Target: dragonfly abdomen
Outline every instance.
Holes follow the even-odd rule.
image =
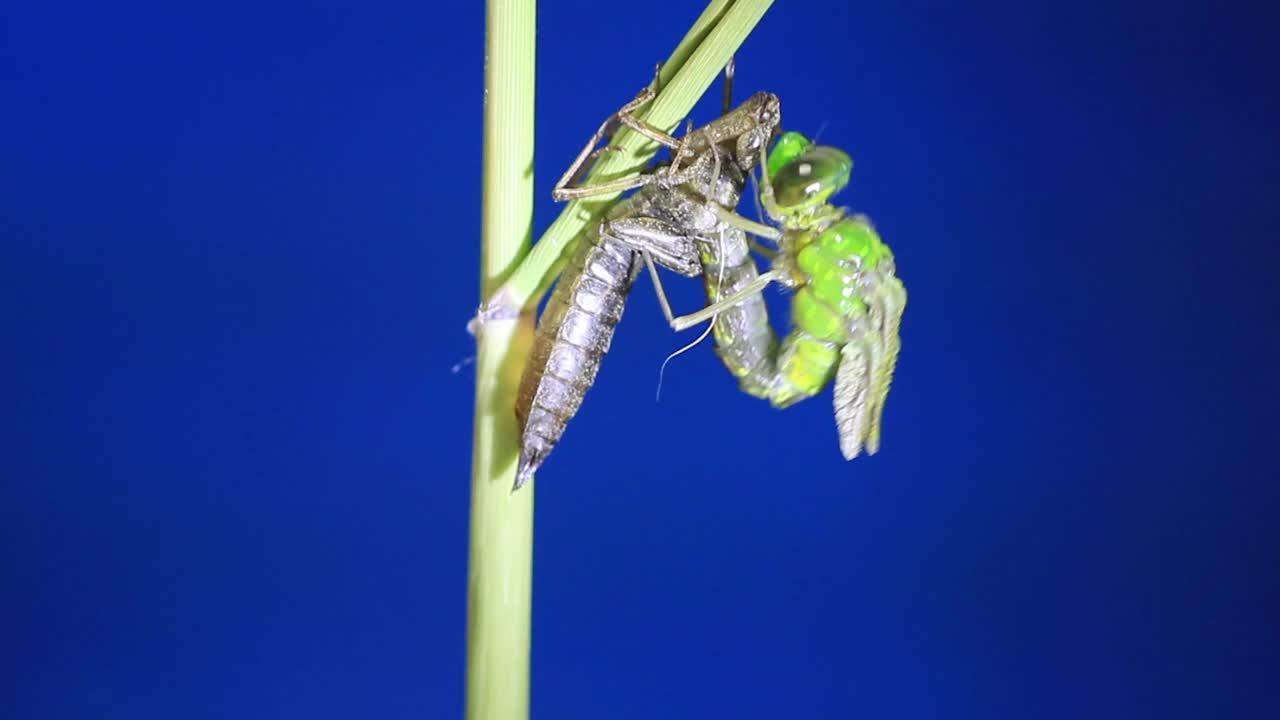
[[[819,394],[829,383],[840,360],[840,345],[819,339],[800,327],[795,327],[783,341],[778,351],[777,370],[768,398],[774,407],[783,408]]]
[[[576,413],[587,391],[594,381],[602,358],[609,348],[614,331],[623,313],[626,297],[635,278],[637,267],[635,253],[614,241],[586,239],[580,244],[563,272],[539,324],[557,330],[552,333],[538,333],[522,378],[515,412],[522,429],[522,444],[517,480],[517,488],[531,477],[560,439],[568,422]]]
[[[766,305],[762,294],[756,294],[728,308],[716,316],[713,329],[717,354],[723,363],[737,379],[741,390],[754,397],[767,398],[774,384],[776,355],[778,347],[777,337],[769,323]],[[721,234],[719,243],[705,245],[702,255],[704,285],[710,305],[750,285],[759,275],[742,230],[727,227]]]
[[[795,256],[794,267],[804,280],[794,297],[792,308],[793,332],[785,339],[780,353],[778,386],[770,399],[775,406],[784,407],[819,393],[831,379],[841,359],[841,350],[865,324],[860,320],[867,315],[867,306],[862,297],[862,268],[865,257],[872,253],[873,231],[859,219],[847,218],[803,245]]]

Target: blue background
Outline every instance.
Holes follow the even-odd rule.
[[[869,717],[1276,717],[1280,712],[1280,597],[1275,222],[1279,182],[1275,24],[1261,11],[1224,3],[1075,2],[1056,10],[1019,3],[778,3],[740,53],[738,97],[760,88],[781,93],[785,124],[851,150],[858,166],[843,202],[871,215],[894,248],[911,296],[880,456],[841,462],[827,395],[781,413],[742,395],[706,346],[672,362],[660,403],[653,400],[659,362],[688,338],[668,332],[642,279],[596,388],[540,478],[537,510],[532,712],[542,718]],[[483,20],[480,2],[447,11],[423,1],[372,3],[25,3],[0,12],[0,313],[5,341],[0,580],[3,717],[458,717],[462,709],[470,424],[473,343],[463,326],[477,303]],[[539,18],[536,233],[556,216],[549,188],[600,119],[634,94],[700,11],[701,2],[670,4],[661,17],[547,0]],[[677,308],[698,307],[697,283],[680,284]],[[692,117],[715,116],[712,92]]]

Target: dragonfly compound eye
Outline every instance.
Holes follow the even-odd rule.
[[[831,195],[844,187],[849,181],[853,163],[849,155],[836,148],[828,146],[810,146],[787,163],[778,168],[772,179],[775,201],[782,208],[793,208],[809,207],[824,204]]]
[[[770,180],[774,179],[780,169],[792,161],[808,148],[812,146],[812,142],[801,133],[790,131],[782,134],[777,140],[767,159],[767,170]]]

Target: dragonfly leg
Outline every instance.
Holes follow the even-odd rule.
[[[769,247],[757,241],[754,237],[748,236],[747,239],[748,246],[754,251],[771,261],[777,258],[779,254],[778,250]]]
[[[682,316],[674,316],[653,261],[685,276],[694,277],[702,273],[701,262],[692,238],[676,230],[673,226],[652,218],[623,218],[602,224],[601,235],[628,246],[643,255],[654,282],[655,292],[671,327],[677,331],[682,331],[707,320],[759,293],[770,283],[781,278],[780,272],[772,271],[763,273],[736,292],[696,312]]]
[[[754,173],[750,175],[751,194],[757,222],[764,220],[765,216],[760,198],[760,194],[757,181]],[[749,236],[748,241],[752,248],[759,250],[761,246],[753,239],[753,236]],[[776,252],[770,255],[770,257],[776,257]]]
[[[660,128],[637,118],[629,113],[619,115],[619,121],[639,134],[668,148],[678,148],[682,142]]]
[[[650,124],[634,116],[633,111],[644,103],[634,104],[634,101],[618,111],[615,115],[619,122],[641,135],[663,146],[674,149],[679,146],[680,142],[661,128]],[[651,86],[652,90],[647,89],[651,97],[655,96],[661,90],[661,75],[662,63],[658,62],[655,67],[655,75]]]
[[[605,182],[579,187],[558,187],[553,190],[553,199],[560,201],[576,200],[596,196],[620,193],[628,190],[646,185],[653,181],[655,176],[651,174],[641,174],[633,176],[620,178]]]
[[[687,120],[685,133],[674,148],[670,164],[665,172],[671,185],[683,184],[688,181],[693,173],[689,168],[682,168],[681,164],[689,158],[702,159],[693,149],[695,138],[694,126],[691,120]]]
[[[727,208],[717,207],[716,212],[718,219],[745,232],[765,239],[777,244],[782,240],[783,232],[775,227],[754,221],[742,216]]]
[[[575,162],[576,169],[573,176],[566,182],[562,177],[563,187],[571,190],[580,189],[579,183],[583,180],[587,172],[598,157],[608,152],[615,152],[621,149],[611,145],[607,145],[594,150],[590,153],[583,162]]]
[[[727,115],[732,108],[732,94],[735,72],[735,57],[731,56],[723,71],[722,110],[722,115]]]
[[[707,191],[706,204],[709,208],[714,205],[714,200],[721,175],[722,167],[720,153],[713,144],[710,150],[713,157],[712,171],[710,176],[710,182]]]
[[[687,277],[696,277],[702,274],[703,268],[699,252],[693,238],[673,225],[659,219],[647,217],[625,217],[601,223],[601,237],[615,241],[641,254],[652,279],[654,290],[663,313],[669,324],[674,323],[675,318],[656,265],[660,265]]]
[[[661,309],[665,317],[669,324],[674,324],[674,319],[673,312],[663,284],[651,254],[647,251],[642,251],[641,254],[650,275],[656,296]]]
[[[614,114],[609,115],[586,143],[558,182],[551,195],[557,200],[569,200],[569,196],[561,196],[565,192],[588,190],[588,188],[570,187],[600,152],[593,152],[600,141],[613,136],[613,129],[617,127],[618,117],[623,114],[627,114],[654,98],[653,88],[645,87],[638,95]]]
[[[584,174],[588,162],[604,152],[617,151],[617,147],[607,146],[590,152],[586,147],[553,190],[553,198],[558,201],[573,200],[602,195],[617,193],[646,185],[654,181],[659,176],[652,173],[643,173],[628,177],[582,186],[571,187]],[[644,130],[640,129],[641,122],[626,116],[622,122],[645,136],[672,147],[680,147],[684,141],[677,141],[672,136],[664,134],[661,138],[652,133],[661,132],[648,125]],[[597,138],[590,147],[594,147]]]
[[[647,137],[668,144],[661,138],[657,138],[651,133],[633,127],[637,122],[632,114],[636,109],[651,101],[657,95],[652,88],[646,87],[638,95],[603,122],[556,184],[552,194],[557,201],[563,201],[619,192],[645,184],[650,181],[650,176],[642,175],[586,186],[575,186],[591,162],[603,152],[609,151],[608,147],[596,151],[596,147],[604,138],[610,138],[619,123],[631,127]],[[674,147],[679,143],[666,135],[670,140],[669,146]]]
[[[589,163],[606,150],[593,150],[602,140],[612,136],[612,131],[619,125],[627,127],[644,137],[673,151],[672,173],[678,172],[681,162],[697,155],[696,139],[693,134],[691,121],[683,138],[676,138],[665,130],[637,117],[635,111],[656,97],[660,82],[661,63],[655,69],[655,79],[651,86],[644,89],[633,99],[604,121],[553,189],[553,196],[558,202],[620,192],[647,184],[652,181],[652,175],[624,178],[588,186],[576,186]],[[733,65],[731,60],[725,71],[726,82],[725,99],[729,100],[732,83]]]
[[[767,216],[775,220],[779,220],[781,216],[774,200],[774,192],[771,179],[768,172],[768,145],[766,142],[760,149],[759,165],[760,169],[760,190],[757,196],[757,210],[762,205]]]
[[[690,152],[689,157],[693,158],[687,165],[681,166],[680,163],[687,146],[683,144],[682,148],[673,153],[671,165],[660,171],[664,176],[664,182],[668,187],[689,184],[695,185],[697,190],[702,191],[700,179],[709,178],[704,195],[708,206],[713,204],[720,173],[720,154],[712,144],[709,150],[695,155]],[[698,131],[691,130],[684,137],[686,141],[695,136]],[[710,175],[705,171],[710,164]]]
[[[738,291],[713,304],[707,306],[697,312],[682,316],[676,317],[671,320],[671,325],[674,330],[681,331],[713,318],[725,310],[738,304],[751,297],[760,293],[770,283],[781,279],[781,275],[776,271],[769,271],[760,275],[744,286]]]
[[[615,241],[636,252],[646,253],[664,267],[687,277],[701,276],[703,269],[695,237],[665,221],[649,217],[623,217],[603,222],[600,228],[601,237]]]

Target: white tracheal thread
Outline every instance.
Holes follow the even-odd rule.
[[[763,209],[759,195],[759,190],[756,179],[755,174],[751,173],[750,177],[751,191],[754,206],[756,214],[756,220],[764,224],[765,218]],[[768,171],[762,169],[762,174]]]
[[[705,330],[693,341],[670,354],[666,357],[660,367],[659,376],[655,396],[655,403],[660,401],[661,391],[666,367],[672,359],[695,347],[706,339],[712,332],[718,319],[718,313],[713,315]],[[719,151],[711,144],[714,159],[713,168],[707,190],[708,195],[707,202],[709,206],[716,202],[717,186],[720,178],[721,162]],[[719,262],[716,290],[717,302],[721,295],[723,284],[725,264],[725,257],[722,231],[716,234],[717,255]]]
[[[661,391],[666,367],[671,360],[695,347],[705,340],[713,331],[718,320],[719,314],[713,315],[705,330],[696,339],[668,355],[660,366],[659,376],[655,396],[655,403],[660,401]],[[725,265],[724,258],[723,233],[717,233],[717,256],[721,259],[717,276],[716,297],[720,297],[722,293]]]

